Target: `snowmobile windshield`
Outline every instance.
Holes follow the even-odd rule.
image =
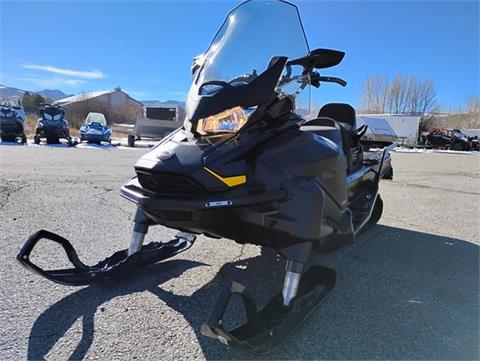
[[[272,59],[281,56],[291,59],[302,57],[309,53],[309,49],[297,7],[284,1],[267,1],[251,0],[243,3],[230,12],[208,49],[204,54],[195,58],[193,68],[193,81],[187,101],[187,115],[185,125],[189,130],[189,117],[194,113],[190,110],[198,105],[198,96],[213,97],[224,82],[233,87],[241,87],[249,84],[269,68],[272,64]],[[198,120],[197,132],[203,134],[222,132],[237,132],[247,121],[252,109],[244,109],[238,106],[226,109],[222,112],[207,118]],[[299,66],[292,66],[287,73],[285,68],[283,74],[277,80],[276,92],[290,97],[295,100],[295,111],[300,113],[309,112],[309,93],[308,89],[306,98],[299,97],[301,91],[308,87],[308,79],[302,75],[303,67]],[[264,89],[254,89],[259,92]]]
[[[106,126],[106,120],[104,114],[100,113],[92,113],[92,112],[88,114],[85,121],[85,124],[89,124],[96,123],[100,124],[102,126]]]

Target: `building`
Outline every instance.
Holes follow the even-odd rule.
[[[112,90],[107,91],[85,92],[59,100],[53,103],[61,106],[66,110],[69,121],[75,126],[80,126],[83,121],[89,112],[98,112],[104,114],[109,124],[118,123],[122,123],[133,124],[138,117],[143,115],[143,104],[129,96],[126,92],[122,91],[120,87],[117,87]]]
[[[93,102],[103,103],[109,107],[114,108],[125,106],[130,106],[137,107],[142,110],[143,104],[129,96],[126,92],[122,91],[120,87],[117,87],[112,90],[102,91],[88,92],[84,92],[79,94],[55,101],[54,103],[63,107],[67,110],[71,109],[83,103],[88,102],[92,103]]]

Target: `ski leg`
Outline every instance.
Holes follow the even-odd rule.
[[[115,277],[120,275],[129,274],[136,269],[152,264],[171,257],[190,248],[193,244],[196,237],[192,234],[179,232],[173,239],[163,242],[152,242],[143,246],[145,236],[150,225],[150,219],[138,208],[135,218],[135,224],[131,243],[129,248],[115,253],[111,256],[93,266],[88,266],[81,262],[72,244],[66,239],[54,233],[43,230],[38,231],[29,237],[17,256],[17,260],[26,268],[54,282],[73,286],[86,285]],[[43,239],[50,240],[61,245],[73,267],[68,269],[45,270],[30,261],[30,255],[37,243]]]

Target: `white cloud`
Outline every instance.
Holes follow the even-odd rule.
[[[17,79],[19,80],[28,82],[33,83],[43,88],[58,88],[64,86],[77,86],[81,84],[86,83],[86,81],[81,79],[74,79],[58,77],[48,78],[24,77]]]
[[[107,77],[102,71],[98,70],[90,70],[88,71],[76,70],[61,68],[56,67],[48,65],[25,64],[21,64],[24,69],[39,70],[56,74],[65,76],[81,78],[90,79],[99,79]]]

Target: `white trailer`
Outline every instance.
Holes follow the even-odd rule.
[[[183,125],[183,119],[184,109],[183,105],[176,104],[159,103],[144,107],[144,116],[140,118],[137,118],[133,131],[128,136],[128,146],[133,147],[135,143],[135,140],[144,138],[157,139],[161,139],[176,129]]]
[[[386,120],[390,126],[394,131],[398,138],[396,143],[400,146],[410,147],[414,147],[417,145],[418,139],[420,116],[401,115],[391,114],[360,114],[356,117],[379,118]]]
[[[396,133],[385,119],[365,116],[356,116],[356,122],[357,128],[360,128],[363,124],[368,126],[366,133],[363,135],[362,139],[370,144],[374,144],[383,145],[395,143],[397,141],[398,137]]]

